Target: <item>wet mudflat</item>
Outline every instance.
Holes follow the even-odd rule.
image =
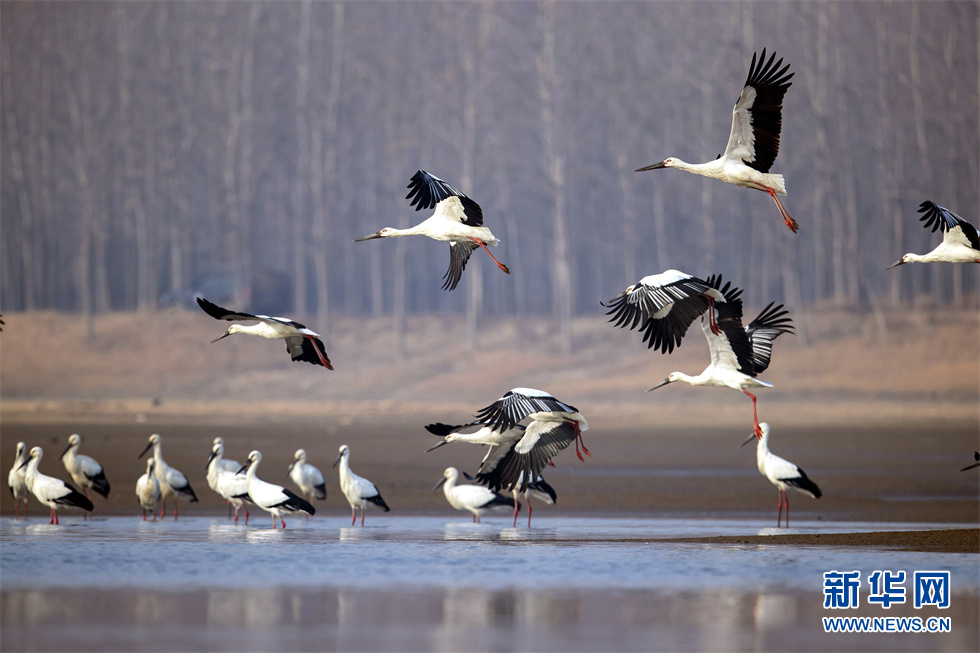
[[[765,535],[775,531],[744,520],[656,519],[645,517],[548,516],[542,508],[533,529],[511,527],[511,517],[496,514],[475,525],[465,515],[369,516],[367,528],[348,527],[335,517],[287,520],[289,529],[273,531],[264,514],[254,516],[249,526],[233,525],[220,515],[145,523],[134,517],[64,518],[60,528],[34,518],[27,523],[6,519],[0,524],[2,650],[658,650],[975,650],[979,643],[980,581],[976,554],[920,552],[886,548],[693,543],[661,540]],[[951,618],[952,633],[851,635],[824,634],[820,617],[831,616],[823,608],[822,573],[843,568],[868,574],[875,570],[950,570],[953,585],[949,609],[863,606],[843,616],[942,616]],[[801,521],[784,533],[806,535],[943,528],[949,525],[815,522]]]

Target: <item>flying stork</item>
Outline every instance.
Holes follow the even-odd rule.
[[[794,73],[788,73],[789,63],[782,67],[783,58],[775,62],[775,52],[766,62],[766,50],[757,58],[754,53],[746,81],[733,110],[732,125],[729,140],[724,152],[714,161],[698,164],[691,164],[674,157],[668,158],[661,162],[636,170],[637,172],[664,168],[677,168],[739,186],[764,191],[772,197],[787,227],[796,234],[800,226],[786,211],[777,196],[786,194],[783,175],[768,172],[778,154],[780,139],[782,102]]]
[[[510,275],[509,268],[495,259],[486,246],[496,247],[500,242],[483,223],[482,209],[477,203],[443,180],[419,169],[406,187],[411,190],[405,199],[412,199],[411,205],[416,207],[416,211],[435,208],[433,215],[417,225],[407,229],[385,227],[379,231],[357,239],[353,242],[381,238],[423,235],[435,240],[449,242],[451,249],[450,265],[444,276],[445,281],[441,289],[452,291],[458,284],[467,262],[475,249],[483,248],[501,270]]]
[[[668,377],[647,391],[653,391],[670,383],[680,381],[695,386],[727,387],[740,390],[752,399],[755,432],[759,432],[760,427],[757,414],[755,395],[749,392],[750,388],[773,387],[770,383],[755,378],[768,367],[771,358],[773,342],[780,334],[792,332],[793,327],[782,304],[775,306],[773,301],[746,327],[742,327],[742,312],[741,289],[731,287],[730,282],[721,287],[721,275],[714,275],[707,280],[710,286],[720,290],[727,301],[717,304],[716,322],[721,334],[716,335],[706,323],[702,315],[701,326],[709,345],[711,361],[702,373],[693,377],[678,371],[670,373]]]
[[[976,228],[958,215],[930,201],[923,201],[917,211],[922,214],[920,221],[925,222],[924,227],[934,232],[942,228],[944,241],[932,251],[924,255],[907,253],[898,261],[889,266],[886,270],[906,263],[915,262],[925,263],[936,262],[963,263],[980,263],[980,237]]]
[[[91,512],[94,508],[92,501],[79,492],[70,484],[59,479],[45,475],[38,471],[38,467],[43,455],[43,451],[41,447],[36,446],[31,449],[29,457],[21,464],[21,468],[26,468],[25,479],[28,488],[38,501],[50,508],[50,524],[58,525],[60,523],[57,512],[59,506],[78,507],[85,511]]]
[[[819,488],[806,474],[800,467],[770,452],[768,448],[768,439],[770,432],[769,424],[763,422],[756,431],[739,446],[741,447],[751,442],[753,438],[757,438],[757,466],[761,474],[777,487],[779,494],[779,503],[777,517],[777,528],[779,527],[782,509],[785,503],[786,513],[786,527],[789,528],[789,509],[787,487],[817,499],[823,494]]]
[[[199,296],[196,301],[202,309],[213,318],[226,321],[256,320],[259,324],[249,325],[232,324],[225,333],[211,341],[213,343],[230,335],[241,333],[254,335],[269,339],[284,339],[287,350],[293,361],[301,361],[323,366],[330,370],[334,369],[328,357],[320,335],[301,324],[286,318],[235,312],[218,306]]]
[[[615,326],[634,329],[639,325],[649,348],[659,348],[662,353],[670,353],[679,345],[690,324],[699,316],[713,307],[714,302],[726,302],[725,296],[705,281],[674,269],[668,269],[662,273],[646,276],[606,303],[600,302],[602,306],[609,308],[610,322],[615,321]],[[715,335],[719,334],[718,326],[714,324],[714,310],[709,312],[709,324]]]

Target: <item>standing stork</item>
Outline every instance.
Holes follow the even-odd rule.
[[[786,513],[786,527],[789,528],[789,505],[786,490],[790,488],[819,500],[822,494],[819,488],[806,474],[800,467],[770,452],[768,448],[768,439],[770,432],[770,426],[764,422],[759,425],[759,429],[743,442],[740,447],[751,442],[753,438],[757,438],[757,465],[759,472],[778,488],[779,500],[777,519],[777,529],[780,524],[782,509],[785,503]]]
[[[288,467],[289,478],[300,488],[303,495],[311,499],[324,500],[328,497],[323,474],[319,469],[311,464],[307,463],[307,453],[303,448],[295,450],[294,460]]]
[[[209,486],[216,493],[227,501],[228,505],[234,507],[234,522],[237,526],[240,510],[244,509],[245,515],[245,524],[248,524],[249,514],[245,503],[251,501],[248,494],[247,478],[237,473],[242,465],[236,461],[224,458],[224,445],[221,437],[215,437],[209,456],[206,462],[206,476]]]
[[[742,312],[741,289],[731,287],[729,282],[721,289],[721,275],[713,276],[707,281],[713,288],[720,289],[727,301],[717,304],[717,325],[721,334],[716,334],[706,323],[702,315],[701,325],[709,346],[711,362],[700,375],[692,376],[677,371],[670,373],[667,378],[647,391],[653,391],[670,383],[679,381],[695,386],[727,387],[741,391],[752,399],[755,432],[760,432],[755,395],[749,392],[750,388],[773,387],[770,383],[758,379],[757,375],[767,369],[771,358],[773,342],[780,334],[792,332],[793,327],[782,304],[775,306],[773,301],[746,327],[742,327]]]
[[[922,255],[907,253],[898,261],[889,266],[886,270],[906,263],[915,262],[925,263],[936,262],[963,263],[980,263],[980,237],[975,227],[953,212],[930,201],[923,201],[917,211],[922,214],[920,221],[925,222],[924,227],[934,232],[942,228],[943,233],[943,242],[929,253]]]
[[[412,199],[411,205],[416,207],[416,211],[435,208],[433,215],[417,225],[407,229],[385,227],[379,231],[357,239],[353,242],[381,238],[423,235],[439,241],[449,242],[451,249],[450,265],[444,276],[445,281],[441,289],[452,291],[458,284],[464,269],[473,251],[482,247],[501,270],[510,275],[510,268],[496,260],[487,247],[496,247],[500,242],[483,223],[482,209],[477,203],[458,190],[441,179],[419,169],[406,187],[411,190],[405,199]]]
[[[40,502],[50,508],[50,524],[58,525],[60,523],[57,513],[57,508],[63,506],[80,508],[85,511],[91,512],[94,508],[92,501],[76,490],[72,485],[59,479],[42,474],[37,470],[43,455],[43,451],[41,447],[36,446],[31,449],[29,457],[20,466],[26,467],[25,478],[28,488]]]
[[[752,188],[768,193],[774,201],[787,227],[796,234],[800,226],[786,211],[777,196],[786,194],[783,175],[768,172],[778,154],[780,139],[782,102],[794,73],[788,73],[789,63],[782,67],[783,59],[776,61],[774,52],[767,62],[764,48],[758,59],[754,53],[746,81],[734,108],[730,135],[725,151],[714,161],[694,165],[673,157],[652,165],[638,169],[637,172],[665,168],[675,168],[710,177],[745,188]]]
[[[23,442],[18,442],[16,446],[16,453],[15,460],[8,474],[8,486],[11,492],[15,505],[15,518],[19,518],[19,508],[22,501],[25,507],[25,518],[30,491],[26,483],[24,466],[26,450],[26,444]]]
[[[636,284],[630,286],[607,303],[599,302],[602,306],[609,308],[610,322],[615,321],[615,326],[635,329],[639,324],[649,348],[659,348],[662,353],[670,353],[679,345],[690,324],[709,309],[709,324],[716,335],[720,333],[714,321],[714,302],[726,302],[724,295],[704,281],[674,269],[669,269],[661,273],[644,277]]]
[[[196,301],[205,312],[215,319],[231,321],[241,321],[256,320],[259,324],[249,325],[232,324],[225,333],[211,341],[213,343],[230,335],[238,333],[254,335],[269,339],[281,339],[285,340],[287,350],[293,361],[301,361],[323,366],[330,370],[334,370],[319,334],[309,329],[304,325],[286,318],[235,312],[218,306],[199,296]]]
[[[455,467],[448,467],[444,472],[443,477],[433,488],[433,493],[441,487],[448,502],[454,509],[467,511],[471,512],[474,523],[481,523],[480,517],[483,512],[500,507],[514,507],[515,511],[520,510],[520,504],[514,498],[508,497],[479,485],[457,485],[459,473]]]
[[[273,516],[274,531],[276,527],[276,518],[278,517],[284,531],[286,526],[282,516],[283,512],[295,513],[301,512],[311,516],[315,513],[315,509],[311,504],[288,489],[264,481],[256,477],[256,472],[262,458],[260,451],[253,450],[249,455],[245,464],[238,470],[238,474],[245,472],[249,496],[253,503]]]
[[[162,447],[161,436],[153,433],[148,439],[148,444],[137,458],[142,458],[148,451],[153,450],[153,456],[155,460],[154,473],[160,485],[162,496],[162,507],[160,517],[164,518],[166,510],[166,501],[168,496],[174,496],[174,517],[176,521],[178,517],[177,498],[184,499],[191,503],[199,501],[183,473],[167,464],[162,457]]]
[[[376,486],[370,481],[353,473],[350,468],[348,459],[350,455],[348,444],[340,445],[338,456],[332,467],[339,467],[339,480],[342,491],[351,507],[352,513],[352,527],[356,522],[356,508],[359,507],[361,512],[361,526],[364,527],[364,514],[366,506],[370,503],[378,507],[386,513],[390,510]]]
[[[143,521],[146,521],[146,515],[148,510],[153,517],[153,521],[156,521],[156,517],[155,510],[161,499],[161,492],[160,485],[154,473],[155,458],[151,457],[147,459],[146,472],[138,478],[136,485],[135,491],[137,498],[142,510],[142,515]]]
[[[68,440],[68,446],[61,456],[64,465],[72,479],[81,489],[87,498],[91,499],[90,488],[107,499],[110,489],[110,485],[104,473],[103,467],[94,458],[77,453],[81,442],[80,434],[71,434]]]

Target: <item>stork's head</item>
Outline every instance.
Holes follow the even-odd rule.
[[[392,235],[393,229],[389,227],[385,227],[379,231],[357,239],[353,242],[358,242],[368,240],[380,238],[390,237]]]
[[[673,158],[668,158],[664,160],[664,161],[641,168],[636,170],[637,172],[672,167],[676,166],[677,160]]]
[[[900,260],[887,267],[886,270],[891,269],[900,265],[914,261],[913,260],[914,254],[908,253],[903,256]]]
[[[344,457],[349,455],[349,449],[348,445],[344,444],[339,447],[339,454],[337,458],[331,467],[336,467]]]
[[[232,324],[225,333],[211,341],[213,343],[218,341],[226,337],[237,333],[241,333],[245,332],[243,325],[236,324]]]

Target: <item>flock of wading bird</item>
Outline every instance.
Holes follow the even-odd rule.
[[[819,499],[822,491],[798,466],[768,451],[769,424],[759,422],[755,396],[750,390],[773,386],[757,377],[768,368],[775,338],[794,329],[786,309],[771,302],[748,325],[742,325],[742,291],[715,274],[703,280],[674,269],[645,277],[603,305],[616,326],[639,330],[648,346],[669,355],[680,344],[690,324],[699,317],[712,359],[706,370],[695,376],[674,371],[650,391],[678,381],[695,386],[728,387],[745,393],[753,402],[753,433],[742,445],[757,439],[757,469],[779,489],[777,527],[784,507],[789,524],[788,488]],[[552,503],[557,495],[540,475],[554,456],[574,442],[579,459],[590,454],[581,437],[589,425],[576,408],[541,390],[517,387],[477,413],[475,420],[462,425],[430,424],[425,429],[443,438],[433,449],[455,441],[489,446],[471,485],[458,485],[460,471],[449,466],[439,482],[451,507],[470,512],[477,523],[484,511],[499,507],[513,509],[515,527],[522,493],[528,503],[528,526],[531,520],[530,497]],[[787,193],[782,175],[769,172],[779,150],[783,98],[794,73],[766,51],[753,56],[746,82],[734,107],[730,136],[724,152],[712,161],[695,165],[672,157],[636,171],[676,168],[770,194],[786,226],[795,234],[800,228],[778,199]],[[442,288],[455,290],[472,253],[481,247],[505,274],[511,271],[488,250],[500,243],[483,223],[482,209],[474,200],[438,177],[419,169],[410,180],[408,197],[417,211],[435,209],[430,217],[408,230],[387,227],[354,241],[421,235],[450,244],[450,260]],[[8,479],[17,507],[31,493],[51,510],[51,523],[58,523],[56,508],[69,505],[92,511],[91,491],[107,496],[110,487],[100,464],[77,452],[81,439],[75,433],[62,457],[68,473],[83,490],[37,471],[44,451],[17,443],[17,458]],[[283,513],[315,514],[310,501],[283,487],[260,480],[256,474],[263,455],[253,450],[244,464],[224,458],[224,443],[216,437],[206,465],[208,485],[235,508],[235,524],[240,510],[253,503],[269,513],[284,526]],[[235,322],[216,340],[238,333],[284,340],[291,359],[333,369],[320,335],[290,319],[230,311],[198,297],[199,306],[213,318]],[[912,262],[980,263],[980,241],[976,228],[954,213],[927,200],[918,207],[924,227],[943,231],[943,242],[927,255],[907,254],[886,269]],[[154,451],[135,490],[145,518],[162,503],[161,518],[165,513],[167,497],[173,496],[175,520],[177,499],[198,501],[185,476],[163,460],[160,435],[153,434],[142,454]],[[348,446],[342,445],[337,460],[341,488],[351,507],[353,525],[360,507],[362,525],[367,504],[389,510],[376,485],[350,471]],[[322,472],[306,462],[306,451],[299,449],[288,471],[291,479],[309,500],[327,497]]]

